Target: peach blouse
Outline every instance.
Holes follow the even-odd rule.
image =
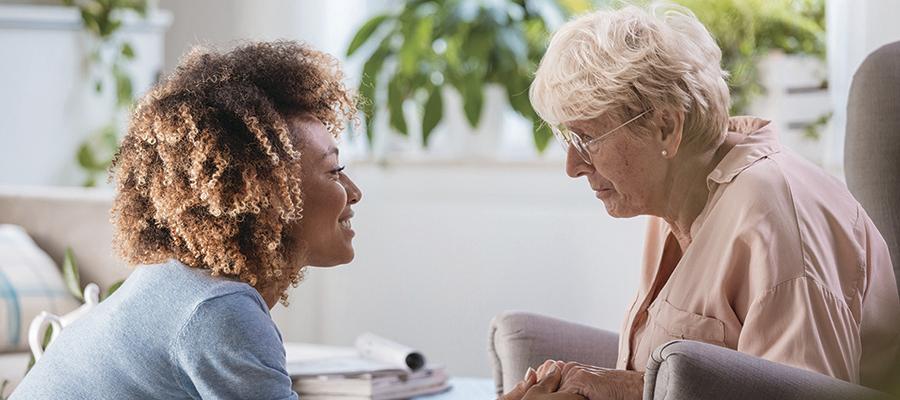
[[[654,348],[674,339],[688,339],[719,345],[769,360],[814,371],[852,382],[879,387],[884,373],[894,361],[900,344],[900,302],[887,246],[871,220],[841,182],[781,146],[769,121],[748,117],[734,117],[729,122],[729,130],[746,135],[745,139],[728,153],[706,179],[710,194],[704,208],[691,227],[692,242],[683,254],[667,224],[655,216],[650,221],[638,294],[627,313],[619,343],[618,368],[643,370]]]

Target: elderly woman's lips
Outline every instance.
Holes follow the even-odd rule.
[[[602,199],[609,196],[613,193],[613,189],[596,189],[595,191],[595,195],[598,199]]]

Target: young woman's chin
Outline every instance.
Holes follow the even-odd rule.
[[[333,248],[326,252],[318,252],[312,251],[308,260],[310,266],[325,268],[338,266],[350,263],[355,258],[355,252],[351,243],[349,241],[339,249]]]

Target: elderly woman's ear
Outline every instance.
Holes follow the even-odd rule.
[[[661,156],[665,158],[671,159],[675,157],[681,147],[682,143],[684,122],[684,113],[680,111],[660,110],[657,115],[655,127],[653,133],[655,141],[659,143],[659,148]]]

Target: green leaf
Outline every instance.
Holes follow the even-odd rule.
[[[477,64],[482,69],[488,69],[488,66],[492,64],[490,60],[490,55],[491,51],[494,46],[494,39],[496,32],[490,31],[483,29],[477,29],[471,31],[463,45],[463,51],[465,55],[464,59],[468,62]]]
[[[103,81],[98,79],[98,80],[95,81],[95,85],[94,88],[96,93],[101,93],[103,87],[102,82]]]
[[[80,11],[83,23],[86,29],[91,32],[98,36],[101,36],[100,26],[96,17],[85,9],[81,9]]]
[[[433,26],[433,19],[426,16],[415,23],[414,27],[403,30],[404,40],[398,55],[400,64],[399,73],[405,75],[410,75],[416,71],[417,64],[423,57],[431,51],[431,37]]]
[[[388,105],[390,120],[390,125],[400,133],[404,135],[408,135],[408,129],[403,111],[404,95],[401,85],[402,83],[399,77],[395,76],[388,85]]]
[[[121,53],[124,58],[128,60],[131,60],[135,58],[135,54],[133,49],[131,45],[127,42],[122,44],[121,49]]]
[[[118,148],[118,139],[116,131],[115,123],[108,123],[100,132],[99,138],[102,142],[102,144],[111,155],[114,155]],[[111,157],[103,162],[102,166],[104,170],[108,167],[112,160]]]
[[[443,116],[443,110],[442,91],[441,87],[434,87],[428,99],[425,104],[422,126],[423,144],[427,146],[430,135]]]
[[[381,25],[388,17],[388,15],[378,15],[367,21],[357,32],[351,42],[347,50],[347,57],[352,56],[371,36]]]
[[[484,99],[483,85],[482,80],[478,78],[480,77],[469,75],[466,80],[462,91],[463,101],[463,107],[468,121],[473,128],[477,128],[480,121]]]
[[[529,83],[527,79],[521,79],[521,77],[512,77],[504,82],[508,100],[511,107],[519,114],[531,120],[537,119],[537,116],[532,107],[528,95]]]
[[[564,7],[556,1],[546,0],[532,0],[527,3],[529,10],[539,16],[544,22],[546,24],[552,28],[557,27],[565,21]]]
[[[366,126],[366,133],[370,146],[373,142],[374,138],[374,126],[376,106],[375,99],[378,86],[377,79],[383,66],[385,59],[390,52],[389,42],[387,37],[366,62],[363,67],[359,90],[361,105]]]
[[[87,142],[82,143],[77,152],[77,160],[79,165],[83,168],[90,171],[96,170],[101,168],[94,155],[93,151]]]
[[[88,172],[89,176],[83,181],[82,186],[88,188],[97,186],[96,185],[96,180],[95,173],[93,172]]]
[[[112,285],[110,286],[105,295],[101,296],[100,302],[104,300],[113,294],[124,282],[124,280],[119,280]]]
[[[117,103],[120,106],[127,106],[131,104],[133,99],[133,90],[131,78],[120,68],[114,67],[113,71],[116,83]]]
[[[533,135],[535,145],[539,153],[543,153],[546,149],[551,140],[552,136],[552,132],[549,126],[545,122],[538,120],[534,120]]]
[[[47,330],[46,330],[42,341],[41,344],[42,349],[46,349],[50,342],[52,338],[53,332],[53,327],[52,325],[48,325]]]
[[[122,21],[117,20],[107,19],[106,25],[100,25],[104,28],[102,32],[101,37],[109,37],[122,26]]]
[[[66,249],[62,268],[64,281],[68,290],[78,299],[82,301],[84,300],[82,291],[80,285],[80,278],[78,268],[74,260],[72,249],[67,247]]]

